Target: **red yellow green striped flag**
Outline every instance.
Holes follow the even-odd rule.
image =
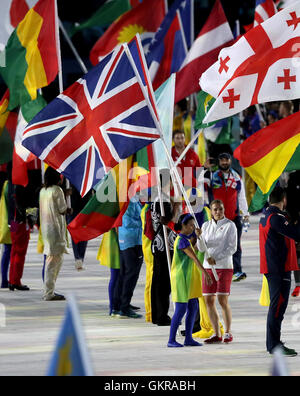
[[[0,67],[0,72],[10,91],[10,95],[9,110],[13,109],[18,106],[37,98],[37,90],[50,84],[56,78],[58,71],[57,40],[56,34],[57,30],[56,11],[56,7],[55,0],[39,0],[37,4],[31,9],[27,13],[25,17],[19,24],[10,37],[6,46],[5,53],[5,67]]]
[[[14,145],[14,141],[16,130],[17,124],[18,114],[13,112],[8,111],[9,95],[9,90],[7,90],[4,95],[0,102],[0,165],[7,163],[12,160]]]
[[[139,152],[123,161],[107,174],[96,190],[96,193],[77,217],[69,224],[68,229],[75,243],[90,240],[96,238],[112,229],[122,225],[122,218],[128,207],[130,198],[145,188],[151,187],[151,181],[155,182],[155,178],[151,178],[151,168],[154,167],[152,146],[150,145],[139,151]]]
[[[234,155],[240,162],[241,166],[245,168],[247,172],[260,188],[263,194],[267,194],[273,184],[280,176],[284,171],[300,143],[300,112],[296,113],[277,122],[257,132],[249,138],[235,150]]]

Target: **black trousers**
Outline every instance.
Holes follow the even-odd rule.
[[[131,301],[139,276],[140,272],[143,262],[143,257],[142,246],[138,245],[120,252],[120,273],[119,277],[118,282],[115,289],[113,309],[119,311],[128,312]]]
[[[268,316],[267,321],[267,349],[270,353],[277,346],[281,343],[281,328],[284,317],[288,304],[291,287],[291,273],[289,272],[279,274],[265,274],[268,281],[270,294],[270,304]]]
[[[237,250],[233,257],[234,273],[243,272],[242,269],[242,263],[241,265],[242,255],[241,240],[242,236],[243,228],[242,220],[240,216],[238,216],[233,220],[237,228],[237,237],[238,235],[237,244]]]
[[[171,292],[170,277],[167,256],[166,252],[156,252],[154,255],[153,273],[151,293],[151,299],[152,321],[155,324],[160,324],[165,322],[168,318],[168,313],[170,305],[170,296]]]

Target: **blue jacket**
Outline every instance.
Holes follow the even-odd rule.
[[[119,229],[119,242],[120,250],[125,250],[142,244],[142,227],[141,214],[142,206],[140,202],[135,202],[131,201],[129,205],[127,210],[123,216],[122,225]]]

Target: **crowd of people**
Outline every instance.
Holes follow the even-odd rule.
[[[243,224],[249,223],[247,193],[242,177],[233,167],[232,151],[220,152],[216,158],[209,157],[203,165],[193,148],[186,151],[186,134],[180,123],[174,127],[172,157],[182,178],[182,183],[189,195],[189,202],[177,199],[173,176],[169,169],[160,170],[160,187],[151,202],[140,202],[138,195],[131,199],[121,226],[103,236],[98,255],[100,263],[109,267],[111,276],[108,289],[109,301],[109,313],[111,317],[141,319],[140,307],[132,305],[132,299],[139,277],[143,262],[146,262],[145,320],[159,326],[170,326],[169,348],[184,347],[175,339],[181,322],[186,314],[185,329],[182,333],[185,337],[184,346],[202,346],[192,336],[205,331],[205,344],[228,343],[233,342],[231,308],[229,302],[231,283],[245,280],[247,276],[243,269],[242,256],[242,238]],[[50,167],[46,170],[42,183],[40,170],[29,171],[29,183],[27,187],[12,185],[12,165],[0,167],[1,211],[0,242],[3,246],[1,265],[1,288],[27,292],[31,289],[21,282],[31,230],[37,225],[40,235],[41,251],[44,255],[43,277],[44,285],[43,300],[48,301],[63,301],[66,297],[55,293],[55,287],[68,245],[66,224],[73,220],[86,204],[89,198],[82,199],[74,187],[67,188],[63,177]],[[270,292],[270,306],[267,328],[267,349],[271,354],[281,342],[281,325],[289,298],[291,283],[290,271],[294,271],[296,284],[293,296],[300,296],[300,275],[298,263],[300,256],[299,200],[300,196],[300,170],[280,179],[267,204],[260,225],[261,271],[267,278]],[[242,125],[245,139],[265,126],[254,108],[250,108],[244,114]],[[75,244],[72,240],[75,268],[79,271],[83,270],[87,241]],[[269,109],[266,118],[268,124],[288,115],[294,110],[288,102],[278,106],[278,114],[275,108]],[[284,347],[286,355],[295,357],[296,351]],[[221,323],[216,302],[221,306],[224,328]],[[170,305],[171,297],[174,304],[174,315],[170,318]],[[199,178],[199,170],[204,167],[204,177]],[[204,182],[203,193],[199,185]],[[70,196],[71,205],[66,204]]]

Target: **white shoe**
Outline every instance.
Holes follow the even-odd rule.
[[[76,260],[75,263],[75,267],[77,271],[81,271],[84,270],[83,261],[84,260]]]

